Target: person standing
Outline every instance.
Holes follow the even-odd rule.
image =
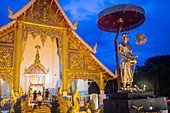
[[[37,93],[41,95],[41,92],[40,91]]]
[[[49,93],[48,89],[46,89],[45,96],[45,100],[47,103],[47,107],[48,105],[48,101]]]
[[[33,94],[34,103],[35,103],[37,96],[37,94],[36,89]]]

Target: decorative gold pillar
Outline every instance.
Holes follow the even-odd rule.
[[[104,81],[103,74],[104,73],[100,72],[100,96],[99,101],[100,105],[103,105],[103,99],[107,98],[106,97],[106,95],[104,93]]]
[[[18,21],[17,22],[16,35],[15,39],[16,37],[15,42],[15,62],[14,60],[15,64],[14,67],[15,65],[13,80],[14,80],[13,82],[13,86],[14,92],[15,94],[19,94],[20,79],[20,71],[21,57],[22,55],[21,54],[22,50],[21,52],[22,46],[22,22]]]
[[[63,42],[63,44],[62,48],[63,46],[62,51],[62,82],[63,92],[63,96],[67,96],[68,89],[67,84],[68,86],[67,81],[67,76],[68,62],[68,40],[67,33],[65,30],[63,33],[63,40],[62,38]]]
[[[100,72],[100,92],[103,91],[104,91],[104,81],[103,74],[104,73]]]
[[[0,97],[1,99],[2,91],[2,84],[3,80],[1,78],[0,81]]]

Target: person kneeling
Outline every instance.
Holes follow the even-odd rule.
[[[42,97],[39,93],[37,99],[39,109],[42,109],[40,108],[42,100]]]

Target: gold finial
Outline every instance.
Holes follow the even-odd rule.
[[[97,42],[94,47],[94,53],[98,52],[97,51]]]
[[[73,30],[76,30],[77,28],[78,21],[77,19],[73,26]]]
[[[40,59],[39,53],[39,49],[40,49],[42,48],[38,45],[35,46],[35,47],[37,50],[35,58],[36,58],[35,61],[36,62],[40,62],[39,57]]]
[[[13,12],[8,5],[8,9],[9,15],[7,16],[11,19],[12,19],[13,13]]]

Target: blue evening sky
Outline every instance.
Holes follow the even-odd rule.
[[[97,16],[100,12],[101,11],[110,6],[112,6],[120,4],[135,4],[140,6],[144,8],[146,16],[145,25],[144,24],[137,28],[133,30],[128,31],[127,33],[129,33],[130,37],[129,42],[132,46],[133,54],[136,54],[138,46],[135,43],[135,37],[138,33],[142,33],[146,35],[147,39],[147,42],[139,47],[139,51],[138,56],[139,54],[137,65],[142,66],[146,60],[147,58],[156,56],[157,55],[163,55],[170,54],[170,24],[169,20],[170,16],[170,9],[169,4],[170,6],[170,0],[115,0],[58,0],[67,15],[73,23],[77,20],[78,20],[78,26],[77,24],[78,29],[76,31],[80,36],[83,40],[84,40],[93,48],[97,42],[97,52],[95,55],[102,63],[112,71],[115,71],[116,69],[115,53],[114,46],[114,39],[116,35],[116,33],[109,33],[102,31],[102,33],[100,33],[101,29],[97,28]],[[28,0],[1,0],[0,9],[0,27],[6,24],[11,21],[8,17],[8,4],[14,13],[20,9],[26,4],[30,1]],[[121,37],[119,35],[118,42],[118,43],[122,41]],[[121,32],[120,35],[122,34]],[[119,59],[120,61],[120,56]]]

